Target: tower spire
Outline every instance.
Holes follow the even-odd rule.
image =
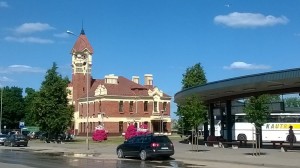
[[[81,33],[81,35],[85,35],[85,33],[83,27],[83,19],[82,22],[82,27],[80,35]]]

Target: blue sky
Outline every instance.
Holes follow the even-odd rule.
[[[284,0],[266,1],[256,0],[247,1],[221,0],[73,0],[54,0],[50,1],[30,0],[23,1],[17,0],[0,0],[0,85],[5,86],[17,86],[23,88],[30,87],[38,90],[47,69],[51,68],[53,61],[58,64],[60,73],[64,76],[71,76],[71,57],[70,52],[77,38],[71,35],[66,34],[67,29],[79,35],[83,23],[86,34],[94,49],[92,73],[94,78],[102,78],[109,73],[130,78],[137,74],[142,80],[144,74],[153,74],[154,84],[164,92],[172,96],[181,89],[182,75],[187,68],[201,62],[209,82],[245,75],[299,67],[300,45],[300,20],[299,13],[300,1]],[[176,104],[172,103],[172,111],[176,111]]]

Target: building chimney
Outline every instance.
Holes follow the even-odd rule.
[[[139,76],[132,76],[132,81],[138,84],[139,84]]]
[[[145,84],[143,85],[151,85],[152,87],[153,83],[153,75],[151,74],[145,74],[144,77],[144,82]]]

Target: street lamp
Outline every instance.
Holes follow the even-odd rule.
[[[184,135],[184,116],[181,116],[182,124],[182,138]]]
[[[2,132],[2,113],[3,107],[2,109],[3,105],[2,107],[3,103],[3,89],[1,85],[0,84],[1,90],[1,105],[0,118],[0,135]]]
[[[160,130],[161,134],[163,134],[163,116],[164,110],[161,110],[161,117]]]
[[[87,95],[86,100],[87,104],[86,113],[86,138],[87,150],[89,150],[89,86],[88,82],[89,83],[88,77],[89,69],[88,56],[89,55],[85,54],[85,63],[84,61],[83,65],[86,65],[86,93]],[[75,36],[81,39],[85,44],[87,47],[87,44],[85,40],[79,36],[68,30],[66,32],[71,35]]]

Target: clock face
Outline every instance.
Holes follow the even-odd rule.
[[[76,55],[76,58],[79,59],[84,59],[84,56],[80,55]]]

